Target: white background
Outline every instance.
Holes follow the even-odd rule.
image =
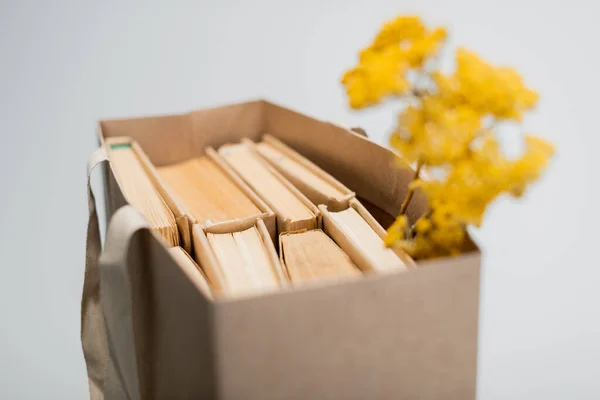
[[[95,121],[102,118],[170,113],[263,97],[316,117],[364,127],[375,141],[385,144],[396,107],[387,107],[374,112],[350,113],[338,81],[343,71],[354,64],[358,49],[368,43],[382,22],[400,13],[417,12],[432,24],[448,25],[454,46],[457,42],[477,52],[494,63],[514,65],[543,97],[537,112],[527,120],[526,127],[557,144],[558,154],[543,180],[520,201],[500,200],[489,210],[482,231],[474,233],[484,253],[481,299],[478,399],[599,399],[600,395],[600,265],[598,258],[599,195],[598,188],[598,88],[600,25],[595,1],[509,0],[494,2],[453,0],[389,1],[244,1],[146,2],[38,1],[0,1],[0,361],[0,399],[85,399],[88,385],[79,340],[79,306],[83,275],[86,213],[85,163],[96,144]],[[516,135],[506,142],[518,143]]]

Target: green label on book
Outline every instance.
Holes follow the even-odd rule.
[[[129,143],[121,143],[117,144],[111,144],[110,146],[111,150],[115,150],[131,148],[131,144]]]

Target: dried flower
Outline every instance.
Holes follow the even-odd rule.
[[[401,95],[407,91],[410,87],[409,83],[405,77],[405,72],[408,66],[403,59],[401,51],[399,48],[390,47],[378,52],[367,49],[361,53],[359,65],[353,69],[346,72],[341,81],[346,85],[348,96],[350,100],[350,106],[354,108],[361,108],[378,103],[383,98],[392,95]]]
[[[359,57],[359,64],[345,73],[341,79],[346,88],[351,108],[359,109],[377,104],[387,97],[392,96],[401,96],[411,89],[406,74],[412,68],[421,67],[427,58],[435,55],[446,38],[446,30],[441,28],[428,32],[418,17],[410,16],[402,16],[385,24],[370,46],[361,51]]]
[[[424,37],[426,32],[425,26],[424,26],[420,17],[416,16],[400,16],[395,19],[384,24],[381,30],[375,38],[371,47],[374,51],[379,51],[392,46],[398,46],[407,41],[412,41]]]
[[[476,112],[482,115],[488,114],[499,119],[512,119],[520,121],[524,112],[529,110],[537,104],[538,94],[524,85],[521,78],[517,72],[510,68],[496,68],[486,63],[473,53],[463,49],[459,49],[456,56],[457,66],[455,74],[451,76],[445,76],[438,72],[432,75],[437,84],[441,95],[450,107],[463,104],[470,107]]]
[[[404,55],[410,66],[414,68],[418,67],[422,67],[427,59],[436,55],[447,36],[446,28],[437,28],[430,33],[428,33],[421,37],[415,39],[405,52]]]
[[[481,117],[469,107],[460,106],[452,108],[447,107],[443,101],[437,96],[425,96],[418,105],[408,107],[399,115],[398,124],[390,139],[391,145],[409,162],[419,162],[431,166],[437,166],[452,162],[464,156],[469,144],[481,131]]]
[[[538,96],[536,92],[526,87],[518,73],[510,68],[492,66],[464,48],[457,51],[455,72],[449,76],[437,71],[427,72],[425,65],[438,54],[447,34],[444,28],[428,30],[417,16],[402,16],[385,24],[371,45],[360,53],[359,64],[344,75],[342,82],[346,87],[351,108],[362,108],[374,105],[390,97],[402,98],[408,101],[406,108],[399,113],[397,125],[390,138],[391,145],[406,161],[417,164],[416,173],[397,219],[388,229],[386,245],[400,247],[416,258],[429,258],[459,254],[466,238],[466,225],[480,226],[487,206],[500,195],[521,196],[528,185],[537,180],[546,167],[554,152],[553,146],[542,139],[529,135],[524,136],[525,152],[515,160],[505,157],[498,142],[494,126],[483,122],[511,120],[521,121],[525,113],[536,105]],[[422,191],[428,200],[429,211],[411,225],[405,211],[415,189]],[[434,168],[438,173],[432,180],[420,179],[419,172]],[[417,72],[417,78],[413,80],[406,78],[410,71]]]

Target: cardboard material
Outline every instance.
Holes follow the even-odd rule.
[[[170,254],[180,267],[189,277],[194,282],[199,282],[199,288],[208,298],[212,298],[212,290],[203,271],[188,253],[180,247],[176,246],[168,249]]]
[[[480,256],[477,249],[457,257],[420,262],[419,267],[405,272],[371,275],[334,284],[314,285],[237,299],[208,299],[146,227],[135,224],[135,211],[128,206],[114,213],[124,202],[110,168],[106,170],[111,220],[102,259],[97,264],[98,252],[97,215],[91,201],[85,288],[82,305],[82,338],[94,399],[99,399],[103,391],[113,399],[162,399],[166,398],[233,399],[461,399],[475,399]],[[379,221],[392,218],[401,205],[413,171],[395,168],[393,153],[356,133],[263,101],[258,101],[170,116],[104,121],[100,123],[102,137],[129,136],[138,142],[155,165],[165,165],[203,154],[206,147],[214,147],[248,138],[255,141],[267,132],[318,165],[376,209]],[[413,220],[426,209],[422,196],[415,196],[408,211]],[[91,325],[100,312],[106,319],[106,335],[101,324]],[[124,340],[132,330],[134,345],[124,346]],[[94,277],[102,276],[102,286]]]

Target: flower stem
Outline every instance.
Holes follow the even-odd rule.
[[[401,206],[401,208],[399,213],[400,215],[404,215],[405,214],[409,204],[414,194],[414,189],[410,187],[409,186],[408,192],[404,201]],[[419,161],[417,164],[413,178],[411,181],[411,183],[418,179],[420,174],[421,166],[422,168],[422,163]]]

